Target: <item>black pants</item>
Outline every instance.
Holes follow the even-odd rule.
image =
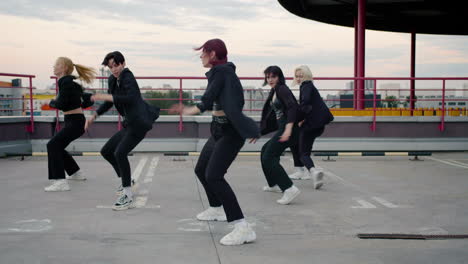
[[[203,186],[207,195],[208,200],[211,207],[218,207],[222,205],[226,214],[228,223],[230,222],[244,218],[243,214],[238,202],[235,194],[224,177],[227,171],[245,142],[245,141],[229,123],[225,124],[221,124],[214,121],[211,124],[211,136],[206,143],[203,148],[195,168],[195,173]]]
[[[271,187],[278,185],[281,190],[285,190],[291,187],[293,183],[280,163],[280,158],[283,152],[290,146],[293,155],[295,166],[302,167],[299,157],[298,142],[299,130],[296,124],[294,125],[290,139],[286,142],[280,142],[278,141],[280,137],[284,132],[286,125],[286,120],[281,118],[278,122],[278,129],[271,139],[266,142],[262,148],[261,153],[261,165],[268,184]]]
[[[324,131],[324,127],[320,127],[322,128],[310,129],[300,129],[299,138],[299,148],[300,156],[301,160],[307,169],[309,170],[315,166],[310,156],[311,156],[312,147],[315,140],[317,138],[322,135]]]
[[[80,170],[80,169],[76,162],[73,158],[65,149],[70,143],[84,134],[84,127],[86,119],[83,114],[70,114],[64,116],[65,122],[64,128],[57,133],[47,144],[48,158],[48,163],[49,179],[52,180],[65,179],[65,170],[69,176],[71,175]]]
[[[103,147],[101,151],[102,156],[111,164],[116,172],[118,177],[122,178],[122,187],[131,187],[131,172],[130,165],[128,159],[128,155],[144,138],[148,130],[141,129],[129,127],[124,127],[124,128],[112,136]]]

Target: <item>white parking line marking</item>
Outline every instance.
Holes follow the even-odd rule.
[[[432,157],[427,157],[428,159],[436,161],[450,165],[462,168],[464,168],[468,169],[468,165],[462,165],[455,163],[443,160]]]
[[[385,206],[389,208],[398,208],[399,206],[392,203],[388,201],[387,201],[384,199],[377,197],[372,197],[372,199],[376,200],[376,201]]]
[[[371,203],[361,199],[356,199],[355,197],[355,201],[361,205],[359,206],[351,206],[351,208],[358,209],[370,209],[377,208],[376,206]]]
[[[138,165],[137,166],[137,167],[132,175],[132,179],[134,179],[138,184],[138,180],[141,175],[141,174],[148,159],[147,155],[140,160]]]

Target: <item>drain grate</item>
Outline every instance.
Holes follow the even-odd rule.
[[[442,239],[468,239],[468,234],[458,234],[436,235],[414,234],[404,234],[384,233],[360,233],[356,235],[361,239],[406,239],[421,240]]]

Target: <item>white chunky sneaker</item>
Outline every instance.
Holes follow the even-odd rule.
[[[303,168],[304,167],[296,167],[296,172],[290,175],[289,176],[290,179],[297,180],[309,180],[312,178],[308,170]]]
[[[284,191],[283,196],[281,199],[277,200],[278,203],[284,205],[286,205],[292,202],[300,193],[300,191],[296,186],[292,185],[292,186]]]
[[[87,178],[80,172],[82,171],[79,171],[75,172],[75,173],[71,175],[66,177],[69,180],[81,181],[85,181]]]
[[[210,207],[204,211],[200,213],[196,216],[197,219],[201,221],[227,221],[227,219],[224,210],[222,206],[218,207]]]
[[[68,184],[67,180],[63,179],[59,180],[53,180],[53,183],[43,189],[47,192],[53,192],[68,191],[70,190],[70,186]]]
[[[226,246],[241,245],[245,243],[250,243],[256,240],[256,234],[254,231],[247,222],[241,222],[243,223],[238,223],[234,225],[234,227],[233,231],[223,237],[220,241],[221,244]]]
[[[303,179],[302,178],[306,170],[305,171],[304,167],[295,167],[295,169],[296,171],[290,175],[288,175],[290,179],[297,180]]]
[[[268,192],[282,193],[282,190],[278,187],[280,186],[276,185],[272,187],[266,186],[263,187],[263,191]]]
[[[312,174],[314,182],[314,189],[318,189],[322,187],[323,185],[323,180],[324,174],[322,170],[314,168],[311,168],[311,169],[310,173]]]
[[[131,198],[124,194],[118,198],[115,204],[114,204],[112,208],[114,211],[118,211],[130,209],[135,207],[133,200]]]
[[[123,191],[124,189],[122,188],[124,188],[122,184],[120,184],[117,189],[116,193],[118,196],[122,196],[124,194]],[[135,180],[133,178],[131,181],[131,185],[132,189],[135,184]]]

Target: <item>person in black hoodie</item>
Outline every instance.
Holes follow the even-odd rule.
[[[73,63],[68,57],[59,57],[54,66],[54,74],[58,79],[58,94],[56,99],[50,101],[49,106],[63,111],[65,124],[64,128],[54,135],[47,144],[49,181],[52,180],[52,184],[43,189],[48,192],[61,191],[66,191],[71,190],[65,176],[65,172],[69,175],[67,179],[74,180],[86,180],[85,176],[81,174],[80,168],[74,159],[65,149],[70,143],[84,134],[84,129],[85,119],[82,108],[91,107],[90,94],[84,92],[81,85],[73,81],[76,77],[71,74],[75,68],[78,73],[79,78],[87,83],[91,83],[95,77],[96,73],[94,69]]]
[[[107,111],[114,105],[123,119],[123,129],[119,131],[108,140],[101,150],[102,155],[113,167],[122,182],[118,189],[119,197],[113,207],[113,210],[125,210],[134,207],[133,196],[131,189],[131,183],[132,183],[130,166],[127,155],[144,139],[147,132],[152,129],[153,123],[159,116],[160,109],[146,103],[142,98],[138,84],[132,72],[126,67],[124,56],[117,50],[106,55],[101,65],[109,67],[112,74],[108,79],[108,94],[96,94],[91,97],[91,100],[96,101],[101,100],[106,101],[97,110],[95,114],[86,121],[86,131],[97,117]]]
[[[309,179],[313,178],[315,190],[323,187],[323,171],[316,168],[310,156],[315,139],[322,135],[326,125],[330,123],[334,118],[329,109],[324,102],[318,90],[314,85],[312,81],[313,77],[309,67],[303,65],[295,69],[294,76],[293,85],[300,84],[300,96],[299,115],[298,117],[300,129],[299,140],[299,149],[301,160],[305,166],[306,170],[298,168],[298,172],[290,176],[293,179]]]
[[[206,74],[208,84],[200,103],[191,107],[185,107],[181,104],[171,107],[171,113],[181,113],[185,115],[192,115],[212,109],[213,120],[211,124],[211,136],[206,143],[203,148],[195,168],[195,173],[202,184],[207,195],[210,207],[196,216],[199,221],[227,221],[234,224],[234,230],[221,239],[220,243],[224,245],[237,245],[252,242],[256,239],[256,234],[245,220],[235,194],[224,177],[227,171],[245,142],[246,138],[258,138],[259,130],[255,122],[242,113],[244,103],[243,88],[238,77],[235,72],[235,65],[227,60],[227,50],[223,41],[219,39],[211,39],[195,50],[201,50],[200,58],[204,67],[210,69]]]
[[[298,109],[298,104],[292,92],[285,84],[285,79],[282,70],[277,66],[270,66],[265,69],[264,73],[265,77],[263,85],[270,84],[271,90],[262,110],[261,127],[261,134],[263,135],[276,131],[272,137],[263,145],[261,152],[261,162],[263,171],[267,181],[268,185],[263,188],[264,191],[275,192],[283,192],[283,197],[276,202],[284,205],[289,204],[299,195],[300,191],[293,183],[280,163],[280,158],[285,149],[289,147],[293,153],[294,156],[298,157],[298,151],[297,146],[299,130],[296,123],[296,116]]]

